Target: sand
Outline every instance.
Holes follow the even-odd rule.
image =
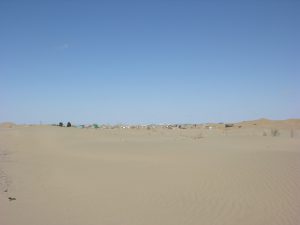
[[[213,225],[300,225],[300,120],[278,121],[258,120],[236,124],[233,128],[224,128],[224,125],[212,124],[210,128],[203,126],[193,129],[90,129],[66,128],[47,126],[6,126],[0,128],[0,225],[7,225],[154,225],[198,225],[202,224]],[[272,129],[279,129],[279,135],[274,137],[270,134]]]

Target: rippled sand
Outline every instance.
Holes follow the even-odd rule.
[[[156,129],[148,130],[144,129],[136,130],[120,129],[104,130],[50,127],[46,126],[0,128],[0,224],[7,225],[84,225],[154,225],[198,224],[217,225],[267,225],[300,225],[300,130],[295,126],[291,137],[291,127],[277,125],[281,135],[274,137],[270,136],[270,124],[255,125],[243,124],[242,128],[222,129],[217,127],[210,130],[205,128],[180,130]],[[263,136],[263,132],[267,132],[267,136]],[[9,197],[16,199],[10,201]]]

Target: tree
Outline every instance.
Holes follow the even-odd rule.
[[[69,121],[67,124],[67,127],[71,127],[71,123]]]
[[[60,127],[63,127],[63,123],[61,121],[59,124]]]

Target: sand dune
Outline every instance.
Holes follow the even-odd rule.
[[[0,128],[0,225],[38,225],[42,224],[53,225],[61,224],[68,225],[115,225],[119,224],[138,225],[160,224],[165,225],[188,224],[235,225],[296,225],[300,224],[300,129],[298,120],[279,121],[260,120],[240,123],[228,129],[216,124],[211,130],[204,126],[194,129],[105,129],[86,129],[39,126],[24,127],[20,126],[4,127]],[[277,128],[281,134],[275,137],[271,135],[270,130]],[[293,129],[293,136],[289,135]]]

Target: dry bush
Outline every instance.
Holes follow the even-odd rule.
[[[271,136],[275,137],[280,135],[279,131],[276,129],[272,129],[271,132]]]
[[[196,135],[192,138],[195,139],[199,139],[203,138],[203,137],[202,133],[200,133]]]

